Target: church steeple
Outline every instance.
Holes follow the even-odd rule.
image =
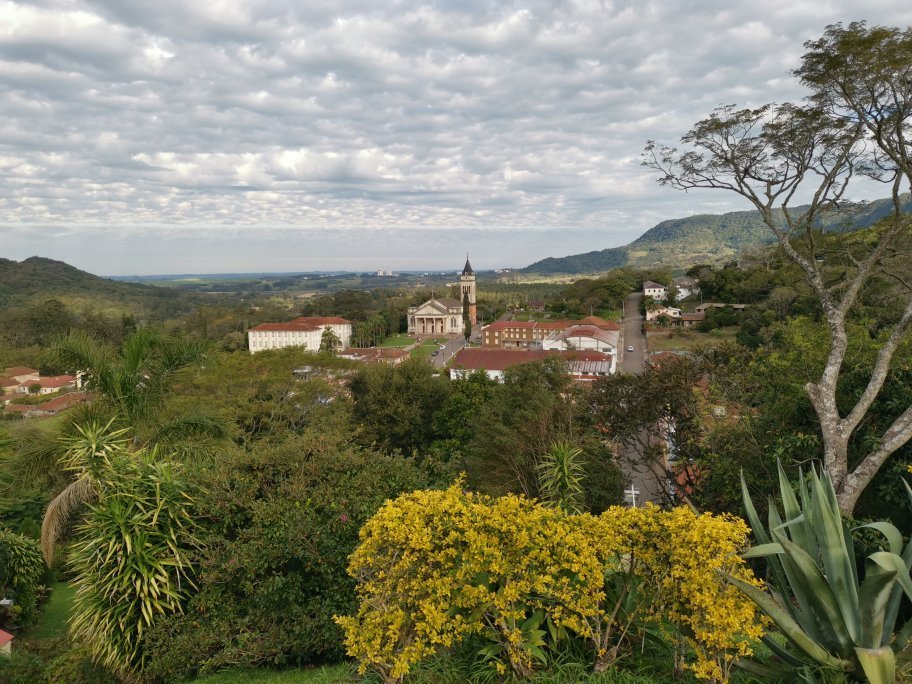
[[[472,325],[477,325],[476,288],[476,279],[467,254],[465,266],[460,277],[460,290],[464,299],[468,298],[469,309],[468,314]]]

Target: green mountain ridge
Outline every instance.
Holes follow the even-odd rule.
[[[774,237],[766,227],[756,211],[739,211],[722,214],[702,214],[661,222],[627,245],[562,257],[548,257],[522,269],[523,273],[550,275],[564,274],[569,275],[598,273],[629,265],[643,267],[671,264],[676,268],[691,266],[699,263],[716,264],[728,262],[746,248],[774,243]],[[857,205],[828,217],[820,226],[829,232],[847,232],[871,226],[892,211],[892,199],[881,199]],[[904,211],[912,211],[912,196],[903,195]]]
[[[0,312],[8,308],[51,299],[59,299],[74,308],[84,307],[98,309],[105,313],[135,313],[153,319],[187,308],[191,305],[186,294],[155,286],[114,281],[88,273],[61,261],[35,256],[19,262],[0,257]]]

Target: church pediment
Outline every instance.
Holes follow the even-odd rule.
[[[437,316],[448,315],[450,312],[447,306],[437,300],[431,300],[420,305],[414,309],[410,309],[409,314],[416,316]]]

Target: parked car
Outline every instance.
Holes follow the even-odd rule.
[[[631,352],[635,351],[634,346],[630,345],[627,348],[627,352]]]

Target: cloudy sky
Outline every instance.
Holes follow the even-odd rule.
[[[798,99],[804,94],[789,73],[798,63],[805,40],[819,36],[827,23],[857,20],[900,26],[912,25],[910,0],[706,0],[519,2],[376,0],[155,0],[0,0],[0,257],[21,259],[35,254],[58,258],[98,274],[459,268],[468,250],[476,268],[528,265],[534,260],[625,244],[662,219],[747,208],[725,194],[677,192],[659,187],[638,161],[647,139],[672,142],[719,103],[755,104]]]

